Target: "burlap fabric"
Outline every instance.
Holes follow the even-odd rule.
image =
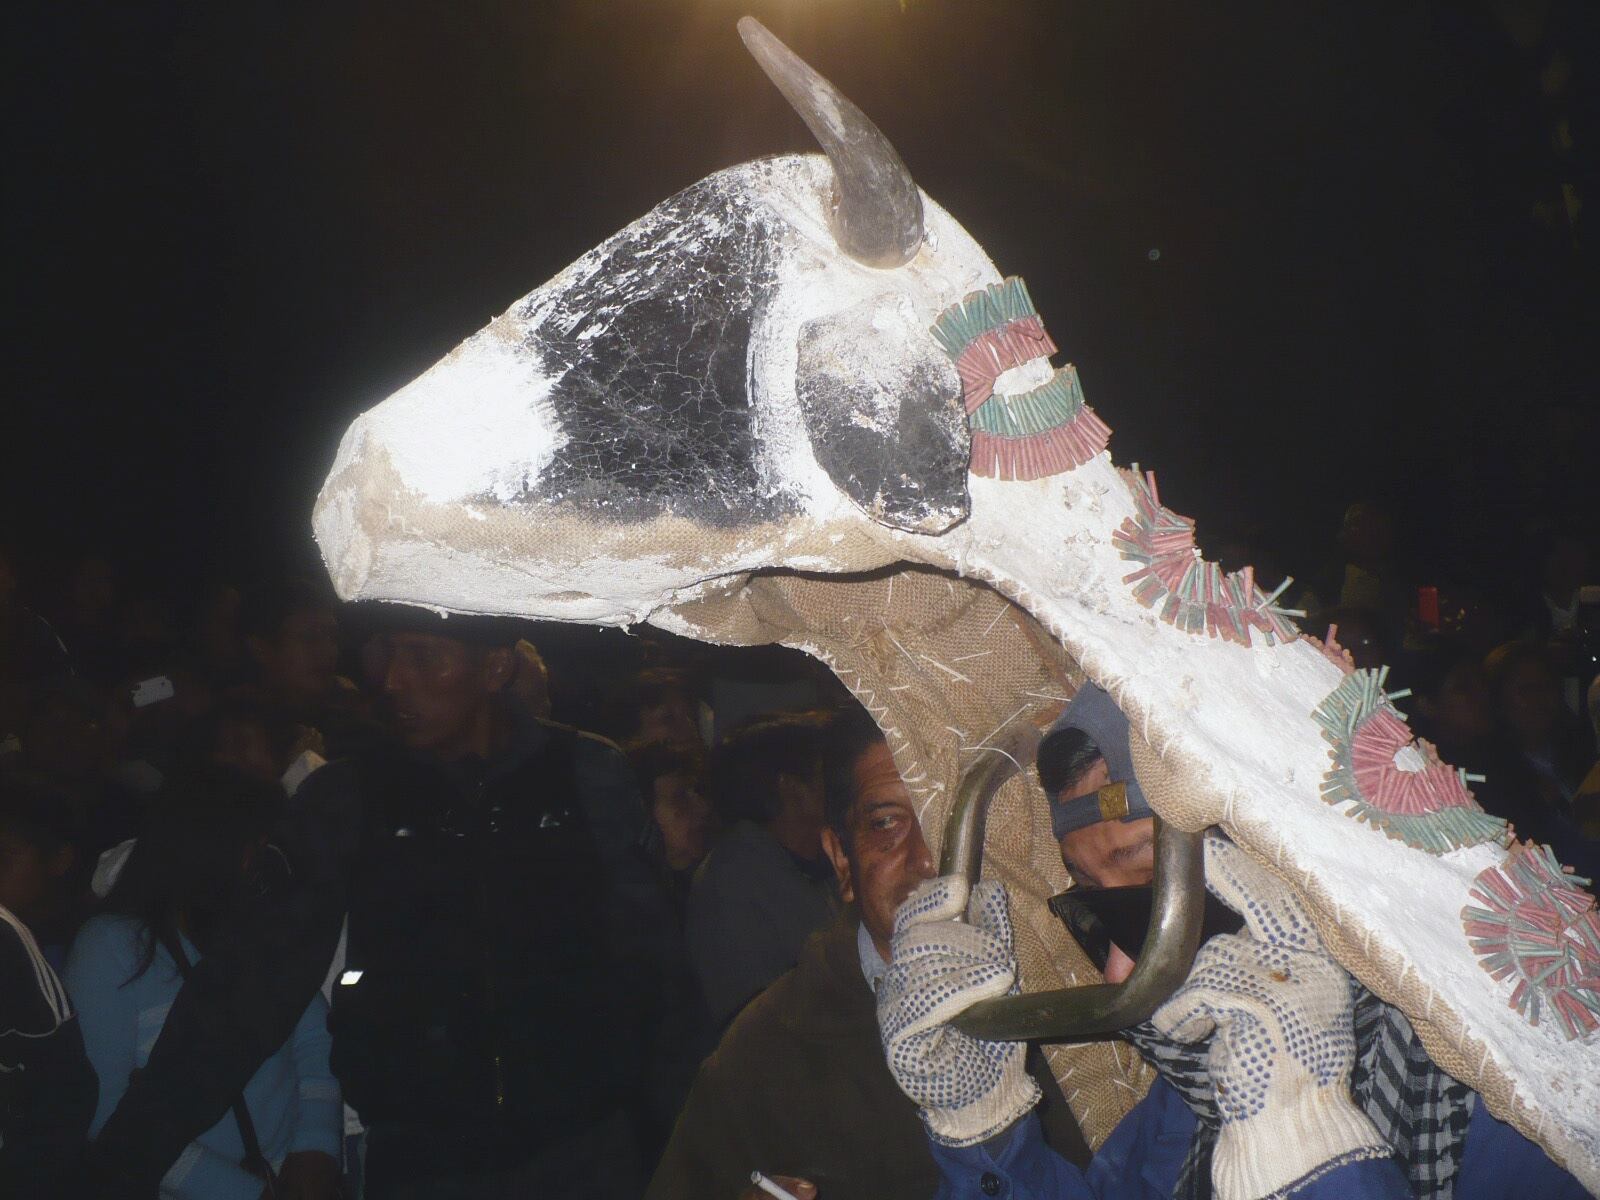
[[[918,805],[922,827],[935,854],[962,769],[1020,721],[1042,728],[1060,711],[1083,677],[1074,662],[1027,614],[984,585],[930,570],[905,568],[856,576],[760,574],[728,584],[671,610],[685,632],[705,641],[743,645],[779,643],[803,649],[827,664],[883,727],[899,769]],[[1099,975],[1047,908],[1047,899],[1070,884],[1053,837],[1044,798],[1030,770],[1008,781],[992,803],[986,834],[984,874],[1004,882],[1011,892],[1022,986],[1030,991],[1101,982]],[[1091,1145],[1098,1146],[1147,1090],[1153,1074],[1136,1052],[1121,1041],[1046,1047],[1046,1055]]]

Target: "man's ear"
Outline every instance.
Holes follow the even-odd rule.
[[[1059,844],[1062,862],[1072,880],[1073,885],[1088,888],[1094,888],[1100,886],[1091,874],[1076,864],[1068,848],[1069,835],[1060,839]]]
[[[803,814],[807,809],[812,807],[815,792],[802,778],[781,772],[776,779],[777,808],[774,815],[786,814]]]
[[[486,690],[492,693],[502,692],[508,685],[515,672],[515,658],[512,648],[503,646],[497,646],[486,651],[483,661],[483,679]]]
[[[846,903],[851,903],[856,899],[853,887],[853,882],[850,863],[841,841],[833,828],[824,826],[821,835],[823,849],[835,871],[841,898]]]

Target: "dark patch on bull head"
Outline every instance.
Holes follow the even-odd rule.
[[[573,502],[616,520],[643,520],[667,511],[717,527],[767,519],[793,511],[792,501],[764,491],[757,470],[758,443],[752,427],[748,342],[761,297],[772,284],[777,243],[783,235],[740,193],[717,185],[714,177],[691,187],[661,204],[635,236],[621,235],[581,264],[585,272],[558,293],[530,341],[551,375],[563,372],[549,399],[568,442],[540,480],[532,499]]]
[[[967,470],[970,449],[961,382],[949,358],[927,337],[913,315],[896,307],[894,296],[876,298],[801,326],[795,384],[814,455],[836,486],[876,521],[892,527],[930,535],[943,532],[968,515]]]
[[[801,236],[759,199],[770,167],[756,163],[737,183],[716,175],[678,194],[579,262],[553,288],[535,293],[512,315],[530,330],[524,342],[552,383],[546,401],[565,438],[559,452],[519,500],[568,504],[617,521],[647,520],[667,512],[717,528],[774,520],[799,511],[794,480],[778,480],[765,466],[757,433],[751,340],[766,297],[784,282]],[[805,323],[799,335],[796,388],[813,454],[834,484],[875,521],[909,531],[938,534],[966,516],[969,445],[958,374],[894,290],[867,302]],[[740,27],[757,58],[818,134],[833,169],[834,193],[826,208],[838,254],[889,272],[911,259],[922,245],[921,195],[887,140],[851,103],[748,18]]]

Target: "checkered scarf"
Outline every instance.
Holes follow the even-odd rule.
[[[1355,1019],[1357,1054],[1350,1081],[1353,1098],[1396,1152],[1418,1200],[1451,1200],[1476,1093],[1434,1066],[1405,1015],[1356,984]],[[1207,1067],[1208,1043],[1185,1044],[1169,1040],[1147,1023],[1125,1031],[1123,1035],[1180,1094],[1197,1118],[1197,1128],[1174,1192],[1174,1200],[1212,1200],[1211,1160],[1220,1125]]]

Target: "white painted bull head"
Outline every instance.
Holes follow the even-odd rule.
[[[1600,1169],[1600,919],[1532,853],[1507,851],[1505,830],[1403,725],[1374,679],[1301,638],[1246,572],[1227,576],[1198,556],[1189,524],[1162,507],[1152,479],[1118,471],[1103,451],[1109,432],[1083,403],[1072,368],[1062,368],[1020,281],[1004,279],[962,227],[919,192],[881,134],[843,97],[747,17],[740,33],[828,152],[753,162],[717,173],[665,202],[522,300],[348,430],[316,507],[315,531],[341,596],[609,625],[648,621],[707,640],[796,644],[829,662],[883,724],[934,841],[960,771],[1014,725],[1044,723],[1086,675],[1113,692],[1139,732],[1133,748],[1146,794],[1166,821],[1190,831],[1216,823],[1301,890],[1333,951],[1370,989],[1406,1010],[1435,1059],[1595,1188]],[[990,821],[988,864],[1016,896],[1023,981],[1031,989],[1084,975],[1042,901],[1064,881],[1042,802],[1019,778]],[[1076,1061],[1090,1084],[1139,1071],[1107,1049]],[[1093,1139],[1119,1116],[1075,1108]],[[1543,957],[1518,951],[1520,927],[1542,930]]]
[[[317,514],[317,529],[344,594],[418,600],[417,582],[462,573],[463,539],[434,536],[444,522],[481,521],[471,585],[432,601],[606,622],[642,619],[664,593],[701,582],[717,554],[742,546],[737,568],[771,564],[798,520],[939,534],[967,517],[968,436],[958,371],[928,329],[952,300],[999,278],[977,245],[952,219],[923,199],[893,149],[857,109],[753,21],[741,26],[747,41],[823,141],[830,155],[776,157],[724,170],[681,192],[531,294],[349,430]],[[592,553],[566,565],[503,553],[530,521],[603,518],[631,539],[655,539],[684,553],[623,571],[596,570]],[[422,535],[401,546],[386,534],[401,519]]]

